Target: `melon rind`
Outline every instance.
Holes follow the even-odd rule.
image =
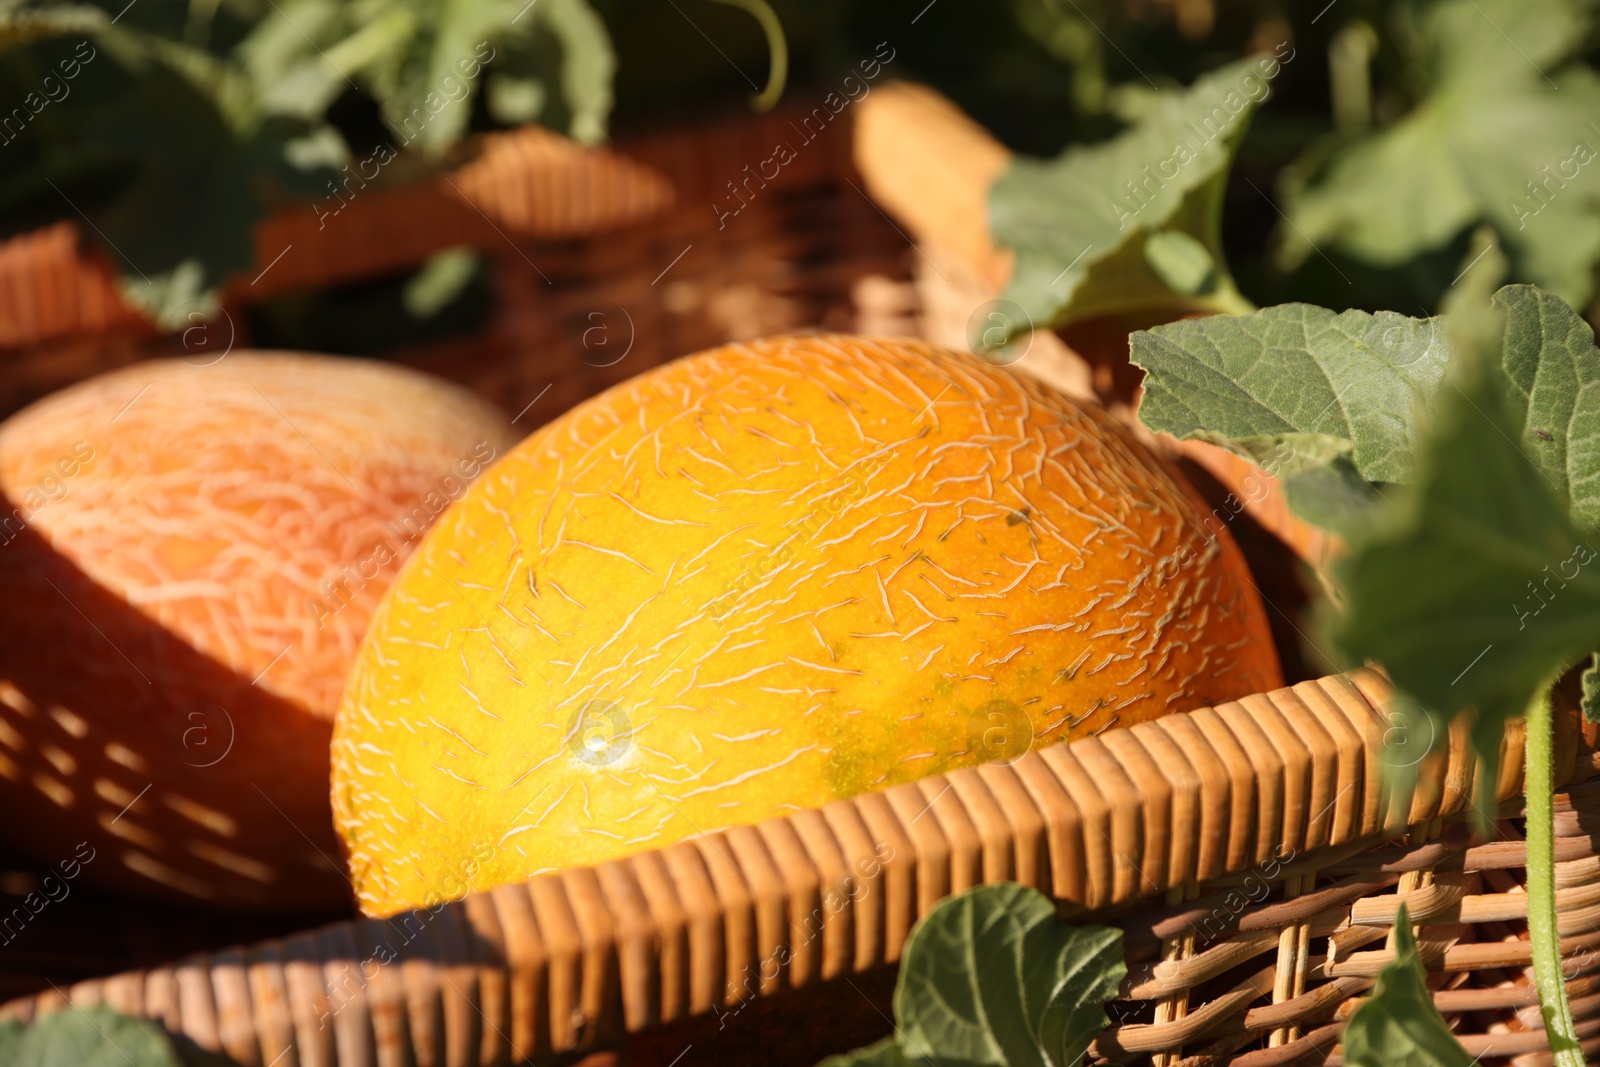
[[[553,869],[599,862],[689,836],[766,818],[1068,738],[1274,687],[1280,678],[1262,605],[1235,544],[1163,465],[1108,415],[1003,369],[917,341],[824,335],[780,338],[712,350],[646,373],[572,410],[516,447],[440,520],[384,599],[350,677],[334,735],[334,807],[363,909],[379,916]]]
[[[325,908],[349,901],[326,791],[332,721],[351,661],[382,591],[432,521],[515,436],[505,417],[455,386],[394,365],[333,357],[235,352],[206,367],[172,359],[132,365],[42,399],[0,426],[0,806],[0,835],[51,869],[74,856],[74,876],[122,891],[258,910]]]

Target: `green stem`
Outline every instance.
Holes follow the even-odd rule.
[[[788,56],[786,38],[781,22],[767,0],[714,0],[716,2],[743,9],[756,18],[767,40],[770,55],[768,83],[752,100],[752,107],[759,112],[766,112],[776,105],[785,87],[788,69]]]
[[[1261,310],[1233,285],[1231,278],[1224,278],[1218,285],[1216,289],[1203,299],[1208,309],[1218,314],[1239,315],[1249,314]]]
[[[1556,1067],[1585,1067],[1563,979],[1554,879],[1553,761],[1553,716],[1549,688],[1542,689],[1527,708],[1525,758],[1528,920],[1535,983],[1542,1015]]]

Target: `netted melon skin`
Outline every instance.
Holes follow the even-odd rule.
[[[822,335],[779,338],[711,350],[642,375],[569,412],[516,447],[441,519],[381,604],[349,680],[334,738],[334,807],[362,908],[378,916],[565,866],[591,863],[977,762],[1269,688],[1281,681],[1263,609],[1237,547],[1190,493],[1112,417],[999,367],[911,340]]]
[[[391,365],[329,357],[234,352],[209,367],[172,360],[133,365],[46,398],[0,425],[0,794],[0,835],[50,867],[83,845],[82,879],[121,891],[254,910],[296,910],[341,904],[349,899],[328,801],[328,745],[345,676],[381,593],[431,521],[515,437],[504,416],[447,383]]]

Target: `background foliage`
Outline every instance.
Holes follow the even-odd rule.
[[[1491,226],[1512,265],[1508,280],[1536,283],[1589,312],[1600,245],[1600,169],[1586,162],[1600,147],[1593,5],[1582,0],[1348,0],[1299,6],[1275,0],[891,0],[876,2],[772,0],[790,46],[792,94],[839,72],[886,39],[897,49],[896,73],[932,82],[1017,151],[1040,157],[1109,139],[1150,111],[1158,91],[1180,87],[1252,51],[1287,55],[1270,98],[1249,121],[1224,188],[1221,239],[1234,284],[1254,304],[1300,301],[1429,315],[1465,262],[1477,227]],[[766,79],[769,43],[750,12],[706,0],[91,0],[0,0],[0,236],[63,218],[91,220],[135,302],[172,323],[208,304],[221,280],[251,264],[250,225],[279,203],[328,196],[343,167],[387,145],[398,151],[382,179],[400,181],[461,153],[472,132],[536,121],[586,141],[743,107]],[[87,46],[95,55],[68,81],[60,70]]]

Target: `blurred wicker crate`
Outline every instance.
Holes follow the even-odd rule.
[[[537,127],[484,137],[474,160],[432,180],[358,190],[336,216],[308,205],[282,211],[257,227],[257,266],[228,286],[223,315],[165,336],[119,296],[111,260],[76,223],[65,222],[0,243],[0,416],[93,373],[144,358],[175,355],[198,363],[249,344],[247,308],[258,301],[414,268],[435,252],[462,245],[478,248],[492,262],[497,298],[486,329],[464,339],[382,354],[464,383],[532,427],[590,395],[648,367],[713,344],[809,327],[915,333],[910,244],[862,192],[851,174],[848,123],[841,120],[806,143],[796,131],[802,112],[788,109],[623,141],[610,150],[586,149]],[[746,170],[768,158],[779,139],[801,147],[773,181],[750,180]],[[749,204],[720,226],[714,203],[741,204],[729,188],[738,182]]]

